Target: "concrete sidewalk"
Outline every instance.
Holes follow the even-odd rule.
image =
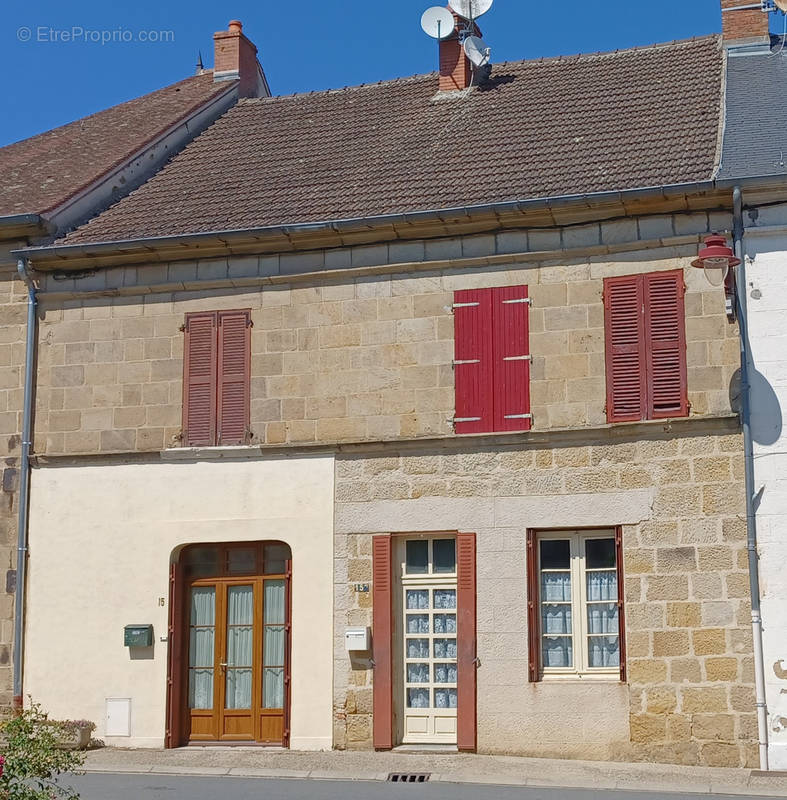
[[[540,787],[564,787],[598,789],[787,797],[787,773],[762,773],[758,771],[642,763],[598,762],[449,753],[369,752],[299,752],[246,747],[191,747],[172,750],[130,750],[107,748],[90,751],[86,755],[85,768],[86,772],[136,773],[281,778],[306,778],[328,780],[386,780],[391,772],[431,773],[430,781]]]

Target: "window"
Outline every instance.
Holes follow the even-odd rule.
[[[688,416],[686,348],[683,271],[673,271],[605,279],[604,291],[607,389],[607,417],[609,422],[618,422]]]
[[[245,445],[249,439],[250,328],[251,323],[249,310],[187,313],[184,329],[185,333],[183,395],[183,445],[188,446]]]
[[[618,676],[625,681],[625,634],[623,600],[622,535],[620,530],[528,532],[528,620],[530,681],[537,681],[543,678],[584,678]]]
[[[529,430],[531,426],[530,402],[529,303],[527,286],[497,288],[459,291],[455,293],[455,354],[454,363],[455,385],[455,429],[457,433],[479,433]]]

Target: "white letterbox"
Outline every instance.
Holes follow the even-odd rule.
[[[370,648],[370,629],[367,627],[360,627],[358,628],[347,628],[345,631],[345,646],[347,651],[368,651]]]

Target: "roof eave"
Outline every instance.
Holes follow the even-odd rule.
[[[289,249],[297,249],[294,240],[318,236],[336,242],[329,246],[341,247],[355,234],[372,232],[379,229],[387,229],[393,238],[408,238],[400,228],[418,228],[412,237],[424,235],[423,229],[432,223],[436,227],[461,220],[472,220],[489,217],[510,222],[513,217],[543,210],[551,219],[543,227],[560,224],[556,212],[565,209],[594,209],[605,206],[620,206],[660,198],[665,199],[706,194],[718,190],[715,180],[700,181],[631,189],[527,199],[488,204],[315,222],[287,224],[251,228],[78,244],[30,247],[14,251],[15,255],[30,259],[37,269],[82,268],[90,262],[99,262],[114,254],[113,263],[132,263],[133,259],[149,259],[158,252],[167,252],[166,260],[177,260],[179,250],[181,258],[189,257],[195,251],[213,244],[223,247],[231,253],[234,244],[274,239],[290,243]]]
[[[23,214],[8,215],[0,216],[0,239],[10,239],[22,236],[39,235],[48,233],[47,223],[40,214],[34,213],[21,213]]]

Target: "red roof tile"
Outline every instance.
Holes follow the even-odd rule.
[[[710,179],[714,170],[721,110],[722,50],[717,36],[619,52],[495,65],[490,83],[465,95],[435,97],[437,78],[434,74],[339,90],[243,101],[202,134],[146,184],[60,242],[75,244],[343,219],[562,195],[657,186]]]
[[[114,168],[213,97],[227,90],[231,84],[213,82],[212,72],[191,77],[164,88],[22,141],[0,148],[0,216],[46,212],[56,207]]]

